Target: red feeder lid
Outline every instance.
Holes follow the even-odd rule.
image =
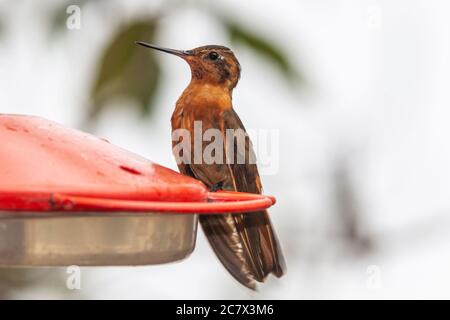
[[[267,208],[274,204],[275,198],[267,196],[234,192],[209,192],[203,183],[197,180],[180,174],[93,136],[38,117],[0,114],[0,210],[27,211],[135,211],[185,213],[217,213],[253,211]]]

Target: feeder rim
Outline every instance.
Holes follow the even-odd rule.
[[[142,212],[168,213],[185,214],[216,214],[237,213],[252,212],[266,209],[275,204],[276,200],[273,196],[240,192],[227,191],[207,192],[207,202],[172,202],[156,201],[136,200],[118,199],[98,198],[86,196],[71,195],[55,193],[52,198],[55,207],[65,211],[119,211]]]
[[[201,200],[189,201],[165,201],[109,197],[104,195],[94,194],[88,195],[84,194],[64,193],[58,192],[46,194],[31,194],[23,193],[21,194],[0,192],[0,216],[5,214],[9,216],[14,213],[15,217],[26,216],[29,212],[40,216],[45,213],[54,215],[54,212],[63,212],[67,214],[102,212],[100,213],[110,212],[163,213],[186,214],[218,214],[251,212],[264,210],[274,205],[276,201],[274,197],[265,195],[230,191],[218,191],[216,192],[206,192]]]

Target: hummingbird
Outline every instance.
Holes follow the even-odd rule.
[[[191,81],[178,100],[171,118],[172,131],[182,128],[194,134],[194,123],[200,121],[202,125],[202,130],[214,129],[219,130],[222,136],[224,154],[227,154],[228,139],[236,139],[235,136],[226,135],[226,130],[239,130],[246,132],[243,124],[232,106],[232,93],[240,78],[241,70],[240,64],[231,49],[218,45],[208,45],[189,50],[176,50],[162,47],[136,40],[136,44],[180,57],[187,62],[191,70]],[[270,273],[280,278],[285,272],[285,262],[281,248],[267,211],[212,215],[200,215],[199,220],[206,237],[219,260],[235,279],[248,288],[256,290],[256,282],[263,282]],[[213,191],[226,190],[262,194],[262,187],[256,163],[248,160],[255,156],[248,134],[243,143],[232,144],[234,155],[246,155],[244,162],[223,161],[218,163],[209,163],[190,161],[177,161],[180,173],[200,180]],[[202,142],[202,151],[207,146]],[[173,148],[176,142],[172,140]],[[192,160],[192,155],[187,157]]]

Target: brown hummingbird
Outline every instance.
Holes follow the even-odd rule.
[[[246,131],[232,104],[232,93],[238,82],[241,70],[240,65],[233,52],[227,47],[215,45],[208,45],[189,50],[177,50],[165,48],[139,41],[137,44],[181,57],[189,64],[191,71],[191,81],[178,100],[171,120],[172,130],[185,129],[194,134],[194,122],[201,121],[202,130],[215,129],[222,133],[224,161],[212,163],[189,161],[177,161],[181,173],[200,180],[213,191],[218,189],[261,194],[262,188],[257,165],[249,160],[254,154],[250,139],[246,136],[243,143],[232,143],[232,156],[245,155],[245,162],[227,161],[229,140],[238,138],[227,136],[226,131],[231,129]],[[285,264],[282,252],[267,211],[219,215],[200,215],[199,220],[206,236],[217,256],[228,271],[242,284],[251,289],[256,289],[256,281],[263,282],[270,273],[280,278],[285,272]],[[201,153],[207,145],[203,141]],[[193,155],[188,155],[188,159],[193,161]],[[189,143],[194,150],[193,142]],[[178,153],[174,157],[181,157]]]

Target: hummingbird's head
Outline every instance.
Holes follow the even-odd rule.
[[[190,65],[192,76],[192,80],[208,84],[224,86],[231,90],[234,88],[239,80],[241,68],[239,63],[233,52],[227,47],[216,45],[209,45],[200,47],[190,50],[175,50],[156,46],[143,42],[137,41],[136,43],[143,46],[178,56],[184,59]]]

